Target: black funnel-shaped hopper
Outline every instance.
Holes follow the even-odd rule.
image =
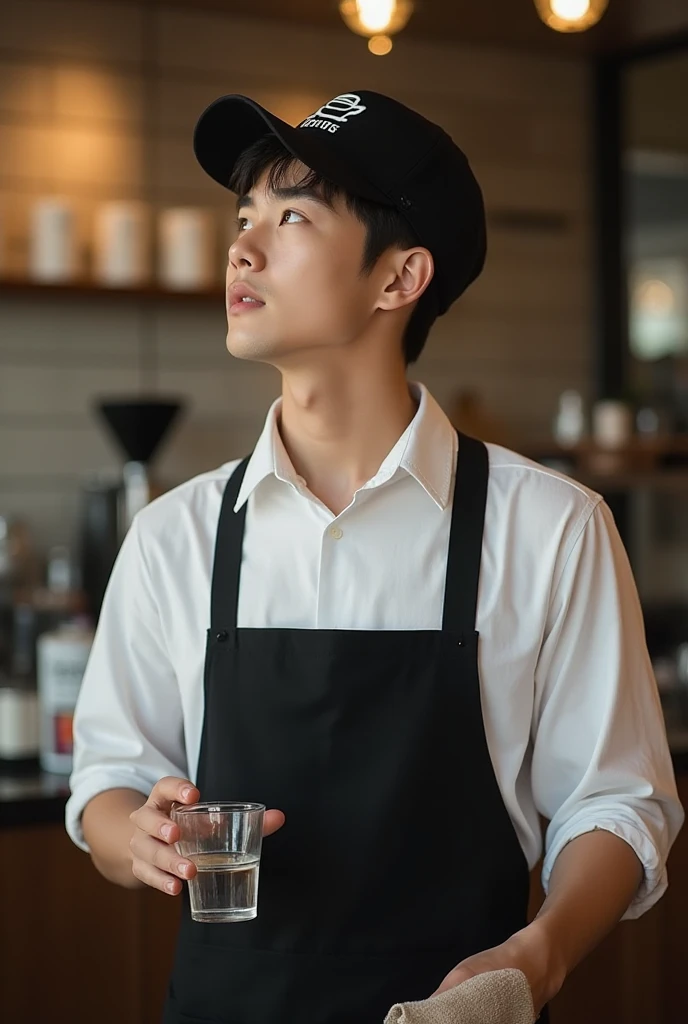
[[[150,399],[148,400],[104,400],[97,403],[96,407],[124,451],[127,461],[148,463],[183,405],[182,401]]]

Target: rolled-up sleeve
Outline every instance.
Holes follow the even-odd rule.
[[[542,880],[546,892],[555,861],[565,845],[582,834],[599,828],[614,833],[630,845],[644,867],[644,879],[625,917],[637,918],[658,900],[667,886],[666,859],[685,816],[678,798],[660,702],[646,645],[642,613],[629,562],[608,506],[600,501],[580,529],[552,594],[546,630],[537,665],[532,772],[533,793],[538,811],[549,820]]]
[[[167,775],[186,776],[182,710],[176,675],[167,653],[157,606],[140,537],[140,523],[137,515],[125,537],[110,576],[74,716],[74,762],[70,782],[71,795],[66,808],[66,829],[77,846],[88,851],[81,826],[81,815],[86,804],[99,793],[112,788],[131,788],[147,795],[158,780]]]

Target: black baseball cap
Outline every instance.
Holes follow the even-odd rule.
[[[351,194],[395,208],[412,227],[419,243],[431,251],[435,264],[434,281],[439,314],[443,314],[481,272],[486,258],[486,227],[483,194],[464,153],[442,128],[389,96],[362,89],[335,97],[294,128],[248,97],[236,94],[219,97],[201,114],[194,132],[194,153],[206,173],[227,188],[239,155],[260,138],[272,132],[300,162]]]

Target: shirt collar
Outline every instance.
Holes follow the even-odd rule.
[[[449,503],[456,455],[457,435],[446,415],[424,385],[413,382],[408,386],[419,404],[415,417],[384,460],[375,476],[364,485],[362,490],[372,489],[388,482],[401,471],[409,474],[420,484],[440,509],[445,509]],[[281,397],[273,403],[268,412],[264,427],[249,460],[234,510],[238,511],[257,487],[270,475],[297,488],[301,482],[283,445],[278,426]]]

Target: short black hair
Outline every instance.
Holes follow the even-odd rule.
[[[361,271],[369,274],[382,254],[390,248],[407,249],[421,244],[412,228],[395,209],[351,194],[315,171],[309,168],[297,184],[316,193],[331,206],[336,197],[343,197],[348,209],[367,229]],[[269,191],[279,189],[288,178],[289,173],[299,162],[276,136],[270,132],[261,138],[240,154],[227,186],[239,196],[246,196],[264,173],[268,171],[267,187]],[[419,358],[438,312],[435,288],[432,281],[417,303],[406,326],[402,342],[406,366]]]

